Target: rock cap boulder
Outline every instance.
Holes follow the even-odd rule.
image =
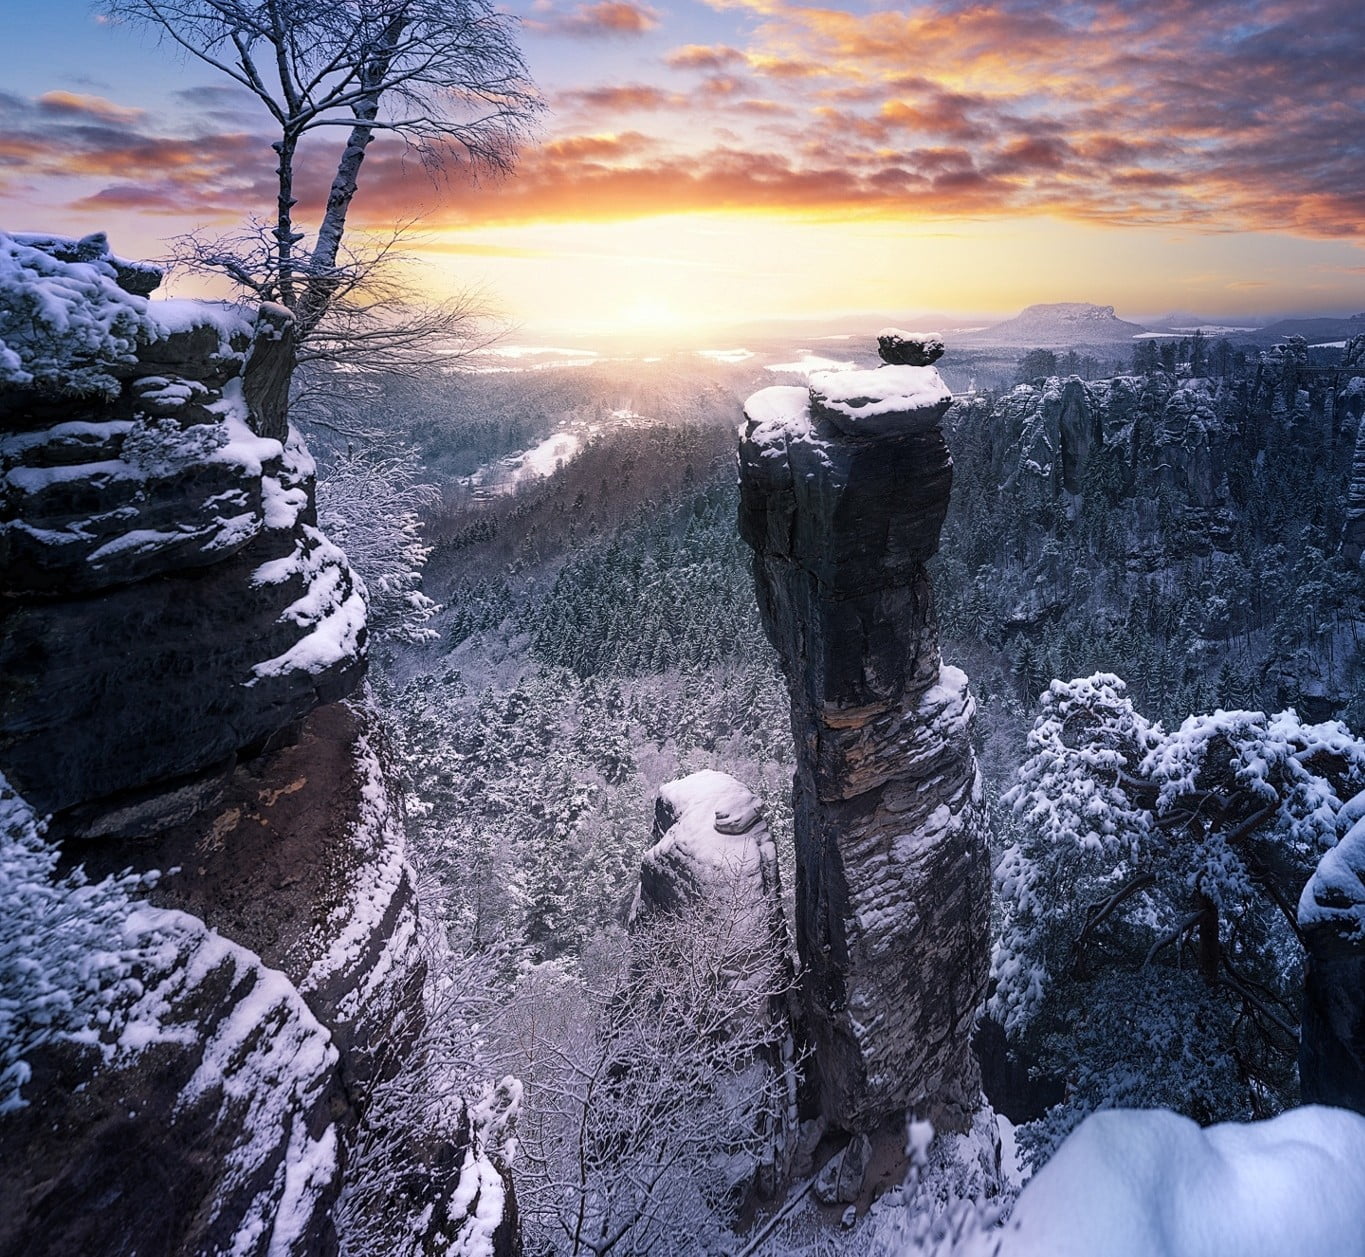
[[[910,332],[895,328],[884,328],[877,335],[879,353],[884,363],[892,365],[930,366],[943,356],[945,347],[941,334],[934,332]]]

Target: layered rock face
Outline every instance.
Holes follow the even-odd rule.
[[[1343,529],[1342,547],[1344,555],[1352,562],[1359,564],[1365,552],[1365,335],[1359,335],[1349,341],[1343,356],[1343,366],[1360,372],[1345,381],[1338,399],[1341,422],[1354,436],[1351,476],[1349,484],[1347,517]]]
[[[57,828],[85,834],[138,832],[188,814],[203,803],[238,753],[258,749],[320,703],[342,698],[356,686],[364,669],[365,600],[344,556],[315,527],[312,460],[295,436],[261,434],[271,423],[247,405],[247,395],[270,396],[253,371],[289,328],[278,316],[253,328],[228,309],[194,302],[152,302],[139,293],[151,284],[146,271],[110,256],[101,238],[34,245],[0,235],[0,287],[9,311],[0,320],[0,669],[0,768],[35,809],[57,813]]]
[[[316,527],[312,459],[285,421],[291,316],[270,306],[251,324],[223,306],[148,299],[158,273],[112,256],[102,236],[76,240],[0,236],[0,920],[0,1254],[228,1254],[289,1257],[336,1252],[354,1221],[356,1193],[373,1194],[374,1114],[394,1112],[393,1090],[421,1093],[424,964],[400,810],[380,733],[363,709],[337,701],[356,689],[365,669],[365,594],[344,556]],[[385,1178],[381,1229],[443,1253],[476,1236],[486,1252],[517,1250],[515,1208],[476,1118],[464,1110],[443,1123],[418,1122],[400,1104],[403,1172]],[[148,885],[97,879],[127,868],[171,870]]]
[[[1323,1104],[1365,1112],[1365,821],[1358,819],[1339,842],[1323,856],[1314,875],[1305,887],[1298,908],[1298,918],[1308,955],[1299,1057],[1301,1095],[1305,1104]],[[1346,804],[1354,815],[1365,814],[1365,797]]]
[[[762,1086],[769,1095],[786,1097],[760,1115],[761,1145],[757,1156],[736,1167],[736,1187],[749,1187],[769,1199],[788,1181],[796,1142],[796,1083],[793,1014],[788,980],[775,993],[767,981],[757,993],[745,985],[744,969],[769,970],[790,977],[777,855],[758,798],[737,779],[713,770],[704,770],[661,786],[656,799],[653,845],[642,856],[639,888],[631,912],[632,928],[648,930],[651,917],[701,907],[701,919],[722,923],[727,947],[734,952],[736,979],[742,985],[728,994],[758,1031],[742,1035],[745,1041],[763,1044],[753,1060],[737,1059],[732,1063],[736,1075],[755,1069],[769,1071],[775,1083]]]
[[[964,1129],[979,1098],[979,1080],[969,1044],[972,1018],[983,996],[988,963],[989,859],[981,822],[979,778],[969,738],[974,707],[964,674],[941,663],[927,560],[935,551],[948,503],[952,463],[940,426],[951,397],[933,365],[906,365],[905,334],[887,332],[879,370],[815,373],[808,388],[767,388],[749,399],[740,439],[741,533],[755,552],[754,570],[762,619],[788,677],[798,761],[795,785],[796,907],[804,1008],[815,1052],[824,1116],[847,1131],[867,1131],[910,1108],[942,1129]],[[938,357],[928,345],[920,359]]]

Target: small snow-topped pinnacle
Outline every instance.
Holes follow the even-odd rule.
[[[944,355],[945,347],[941,336],[934,332],[910,332],[894,328],[886,328],[877,333],[879,353],[884,363],[891,365],[930,366]]]
[[[758,798],[747,787],[729,775],[713,770],[704,770],[662,785],[657,794],[652,847],[642,856],[640,889],[631,916],[658,910],[670,911],[714,892],[748,887],[742,892],[756,903],[763,902],[776,856]]]
[[[732,776],[713,770],[702,770],[688,776],[662,785],[657,793],[661,812],[666,812],[673,817],[670,827],[685,824],[687,839],[701,838],[700,846],[714,849],[715,839],[704,837],[704,831],[713,830],[718,834],[734,836],[745,834],[762,820],[761,804],[751,790]]]

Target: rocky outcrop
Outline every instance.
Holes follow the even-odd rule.
[[[1239,437],[1238,416],[1246,402],[1239,392],[1221,382],[1204,378],[1180,379],[1158,372],[1150,377],[1121,377],[1095,382],[1053,377],[1040,385],[1019,385],[998,400],[963,399],[947,420],[951,429],[987,425],[996,433],[994,446],[1002,452],[995,469],[1003,489],[1026,510],[1038,511],[1058,502],[1071,510],[1092,486],[1089,475],[1097,455],[1106,449],[1118,455],[1107,472],[1131,483],[1148,464],[1160,482],[1171,485],[1190,516],[1204,520],[1228,505],[1227,470],[1229,445]]]
[[[713,770],[704,770],[661,786],[656,797],[652,844],[641,859],[640,884],[631,915],[633,921],[657,912],[673,912],[709,896],[732,893],[753,906],[756,926],[765,933],[782,930],[781,895],[776,854],[758,798],[737,779]]]
[[[1341,840],[1323,856],[1301,896],[1297,915],[1307,954],[1299,1061],[1302,1102],[1329,1105],[1365,1113],[1365,819],[1357,819]],[[1343,807],[1343,815],[1358,817],[1365,813],[1365,798],[1359,796]]]
[[[802,993],[824,1113],[835,1126],[861,1133],[911,1108],[943,1130],[964,1129],[980,1093],[969,1041],[972,1019],[984,993],[988,958],[989,860],[981,822],[978,774],[969,739],[974,708],[963,673],[942,665],[926,561],[935,551],[948,502],[952,463],[939,425],[951,398],[933,366],[888,365],[876,370],[813,374],[809,388],[767,388],[749,399],[740,439],[741,533],[752,548],[761,617],[788,679],[798,760],[795,786],[796,938],[802,961]]]
[[[755,1088],[751,1079],[746,1086],[775,1098],[759,1113],[760,1135],[757,1154],[740,1158],[731,1171],[737,1187],[771,1199],[789,1179],[797,1131],[795,1046],[799,1033],[791,1000],[790,970],[777,855],[758,798],[737,779],[710,769],[661,785],[656,799],[653,844],[642,856],[639,887],[630,914],[633,930],[648,930],[653,917],[700,909],[697,920],[719,926],[717,944],[733,952],[732,962],[723,961],[717,968],[734,974],[733,987],[723,998],[738,1008],[745,1024],[737,1038],[758,1048],[753,1060],[734,1058],[732,1067],[737,1077],[755,1068],[767,1071],[771,1080]]]
[[[1105,443],[1101,414],[1090,398],[1086,386],[1077,376],[1064,380],[1051,378],[1041,387],[1020,384],[1000,401],[995,421],[1008,425],[1008,431],[1019,433],[1007,455],[1005,489],[1021,495],[1031,507],[1081,494],[1091,454]]]
[[[147,269],[123,263],[97,238],[43,247],[0,235],[0,286],[10,310],[0,321],[0,698],[0,768],[36,809],[57,814],[55,829],[86,835],[146,832],[205,805],[237,755],[259,749],[315,707],[351,693],[364,670],[365,595],[342,555],[316,528],[312,460],[296,436],[276,431],[246,404],[255,382],[243,367],[269,358],[253,348],[253,328],[225,306],[146,299]],[[276,310],[262,325],[266,342],[285,334]],[[119,287],[132,274],[137,293]]]
[[[365,670],[365,593],[344,556],[316,527],[312,459],[285,421],[292,318],[270,306],[253,323],[210,303],[148,301],[157,272],[114,257],[101,235],[78,241],[0,235],[0,921],[0,1255],[149,1253],[289,1257],[334,1253],[358,1224],[355,1200],[384,1200],[363,1222],[403,1251],[457,1251],[467,1242],[506,1257],[519,1249],[511,1184],[485,1139],[496,1114],[411,1100],[448,1090],[422,1074],[426,967],[398,800],[381,735],[363,709],[337,702],[356,688]],[[53,813],[46,839],[34,814]]]
[[[19,1066],[0,1100],[0,1153],[8,1169],[0,1185],[0,1251],[6,1254],[135,1253],[325,1253],[336,1249],[329,1210],[339,1188],[338,1120],[347,1107],[332,1040],[287,977],[187,913],[152,907],[133,898],[126,879],[89,884],[79,877],[55,881],[33,812],[0,781],[0,890],[8,923],[0,954],[5,984],[4,1057]],[[41,966],[42,991],[11,967],[17,963]],[[22,924],[22,957],[10,952],[14,922]]]

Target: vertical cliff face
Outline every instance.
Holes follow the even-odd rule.
[[[344,557],[316,528],[312,460],[299,440],[250,408],[247,395],[264,393],[252,364],[270,364],[269,346],[290,333],[286,311],[254,327],[228,308],[195,302],[153,301],[120,285],[150,286],[156,278],[111,256],[100,237],[39,247],[0,235],[0,285],[8,309],[0,324],[0,550],[0,768],[36,809],[58,813],[59,828],[80,833],[132,833],[193,811],[239,752],[257,749],[316,706],[353,691],[364,669],[365,599]]]
[[[1365,1113],[1365,819],[1359,819],[1323,858],[1305,887],[1298,906],[1298,918],[1308,956],[1299,1057],[1301,1095],[1304,1103],[1330,1105]],[[1365,799],[1354,800],[1345,806],[1353,816],[1365,814]]]
[[[0,1254],[324,1254],[338,1250],[338,1200],[369,1190],[359,1138],[374,1157],[373,1114],[396,1087],[422,1092],[423,979],[416,900],[382,736],[365,710],[339,701],[356,690],[365,669],[366,595],[343,555],[316,527],[313,460],[285,420],[291,316],[272,306],[250,321],[223,305],[149,300],[160,275],[112,256],[102,235],[77,241],[0,235],[0,1163]],[[471,1114],[444,1125],[410,1121],[378,1224],[416,1249],[454,1251],[475,1231],[499,1254],[516,1250],[515,1210]]]
[[[969,1041],[972,1017],[983,996],[988,962],[989,858],[981,823],[978,774],[968,735],[974,708],[963,672],[942,665],[926,561],[935,551],[948,504],[952,463],[939,425],[951,398],[933,365],[942,345],[890,332],[883,337],[881,369],[812,375],[809,388],[770,387],[749,399],[740,441],[741,532],[752,548],[761,616],[788,678],[798,762],[795,785],[796,935],[803,966],[803,994],[826,1118],[857,1132],[911,1108],[943,1128],[964,1129],[980,1093]]]

